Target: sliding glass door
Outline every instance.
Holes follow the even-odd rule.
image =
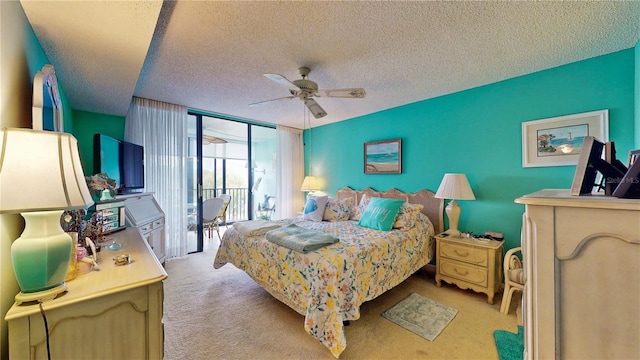
[[[188,120],[189,147],[187,160],[189,191],[188,201],[189,215],[189,235],[188,252],[201,252],[212,243],[217,244],[218,236],[215,230],[205,232],[202,223],[202,203],[208,199],[227,194],[231,196],[226,215],[228,225],[236,221],[248,220],[263,215],[264,200],[275,194],[275,129],[262,126],[197,114],[190,114]]]

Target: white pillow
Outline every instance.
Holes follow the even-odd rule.
[[[328,201],[328,196],[313,196],[309,195],[303,211],[303,219],[307,220],[316,221],[322,221],[326,205]]]

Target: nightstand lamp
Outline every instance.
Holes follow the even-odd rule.
[[[87,208],[94,203],[87,186],[80,161],[76,138],[66,133],[25,129],[4,129],[0,130],[0,214],[21,213],[25,221],[25,227],[20,237],[13,242],[11,248],[11,259],[15,275],[21,291],[15,298],[17,303],[50,300],[68,289],[64,280],[71,256],[73,243],[71,237],[61,228],[60,219],[64,210]]]
[[[303,183],[301,187],[301,191],[305,192],[309,192],[310,195],[312,195],[314,191],[318,191],[321,190],[320,183],[318,178],[314,176],[306,176],[303,181]]]
[[[475,197],[467,179],[465,174],[453,174],[449,173],[444,175],[443,179],[436,193],[435,198],[450,199],[452,200],[445,209],[445,211],[449,220],[449,229],[444,232],[454,236],[458,236],[462,233],[457,228],[461,209],[455,200],[475,200]]]

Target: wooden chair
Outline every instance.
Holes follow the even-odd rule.
[[[203,217],[203,227],[209,231],[209,238],[211,238],[211,234],[214,226],[220,237],[218,228],[219,226],[218,221],[218,217],[223,208],[225,204],[224,199],[218,197],[209,199],[203,202],[202,219]]]
[[[521,252],[521,246],[508,250],[504,258],[504,279],[505,283],[500,312],[504,314],[508,314],[513,293],[517,290],[522,291],[526,280],[525,277],[522,262],[516,253]]]

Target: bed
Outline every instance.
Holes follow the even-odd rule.
[[[337,359],[346,347],[344,321],[357,320],[360,316],[360,305],[375,298],[400,283],[430,262],[434,254],[432,235],[443,231],[443,200],[435,198],[432,192],[425,190],[414,193],[405,193],[395,189],[380,193],[370,188],[359,191],[346,187],[336,192],[335,201],[351,205],[349,219],[340,221],[308,221],[301,217],[279,220],[269,223],[273,228],[294,224],[300,227],[323,232],[339,239],[337,243],[306,253],[295,251],[267,240],[260,231],[249,232],[231,227],[225,232],[213,264],[216,269],[229,263],[242,270],[273,296],[305,317],[304,327],[308,334],[322,342]],[[376,198],[401,199],[419,210],[414,217],[415,223],[388,231],[376,230],[359,226],[353,215],[362,204],[362,199]]]

